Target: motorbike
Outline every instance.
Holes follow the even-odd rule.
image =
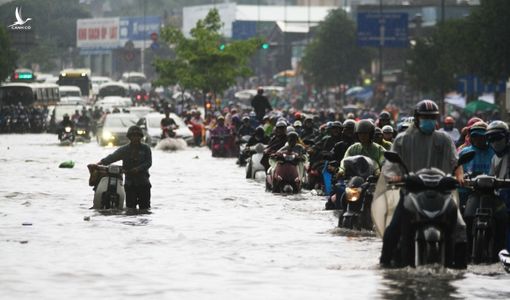
[[[42,114],[34,114],[32,118],[32,123],[31,121],[30,126],[31,128],[33,133],[41,133],[45,131],[46,129],[46,122]]]
[[[94,187],[95,192],[93,202],[93,209],[123,209],[125,200],[125,193],[122,176],[123,172],[122,167],[117,165],[102,166],[94,165],[88,165],[89,173],[90,171],[89,185]]]
[[[19,133],[26,133],[30,132],[30,120],[28,114],[24,112],[23,112],[19,114],[16,128],[16,132]]]
[[[235,163],[238,164],[240,165],[238,166],[246,166],[247,163],[246,158],[247,155],[243,155],[247,153],[246,145],[251,137],[250,135],[245,135],[243,136],[238,136],[238,138],[236,144],[239,145],[239,152],[240,154],[237,162]]]
[[[235,144],[233,135],[223,134],[215,135],[211,136],[211,148],[213,157],[237,157],[239,149],[237,148]]]
[[[276,165],[273,170],[268,170],[268,174],[266,178],[266,189],[271,191],[274,193],[299,193],[301,190],[301,178],[299,177],[298,166],[300,159],[299,155],[291,151],[284,152],[278,152],[272,156],[276,159]]]
[[[88,127],[80,124],[77,124],[76,129],[76,141],[83,142],[90,142],[91,140],[90,131]]]
[[[467,229],[468,245],[471,260],[473,264],[488,263],[493,263],[498,261],[498,252],[505,247],[507,216],[505,203],[499,197],[496,192],[500,188],[510,188],[510,180],[506,179],[499,179],[493,176],[483,175],[479,175],[474,178],[465,179],[465,186],[473,191],[468,197],[464,214]],[[499,214],[494,213],[499,210],[503,211]]]
[[[376,183],[379,177],[376,175],[377,165],[373,160],[365,156],[358,155],[343,159],[345,171],[343,172],[348,180],[343,193],[340,197],[343,210],[339,217],[338,227],[342,227],[350,229],[361,229],[372,230],[373,224],[371,218],[371,214],[370,210]]]
[[[59,136],[60,144],[64,146],[71,145],[74,143],[75,139],[75,134],[71,126],[66,126],[60,134]]]
[[[265,169],[261,162],[262,158],[264,154],[265,145],[261,143],[258,143],[253,146],[247,147],[244,149],[245,153],[252,154],[248,158],[246,164],[246,178],[252,179],[265,178]]]
[[[422,169],[411,174],[399,155],[394,152],[388,151],[384,153],[386,160],[401,165],[405,172],[402,182],[392,184],[401,188],[405,216],[410,220],[402,228],[397,252],[395,259],[400,260],[399,265],[410,265],[416,267],[431,264],[438,264],[444,267],[452,265],[454,254],[455,239],[454,232],[457,221],[458,207],[452,193],[459,185],[455,178],[435,168]],[[474,151],[463,154],[458,161],[457,167],[470,161],[475,155]]]

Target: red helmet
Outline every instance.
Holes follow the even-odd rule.
[[[456,121],[452,118],[454,117],[448,116],[444,119],[444,124],[454,124],[455,122]]]
[[[295,113],[294,116],[295,119],[301,119],[302,116],[300,112],[299,111]]]
[[[483,121],[480,118],[476,117],[472,117],[467,123],[466,127],[469,128],[474,124],[480,121]]]

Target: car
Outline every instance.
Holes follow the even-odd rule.
[[[77,111],[81,112],[83,108],[83,106],[81,105],[69,104],[61,104],[54,106],[54,108],[49,107],[50,112],[49,117],[49,131],[52,132],[56,132],[57,127],[59,123],[63,120],[64,115],[66,114],[71,118],[75,113]]]
[[[160,113],[150,113],[144,117],[140,118],[137,124],[146,132],[146,143],[152,146],[154,146],[160,141],[162,132],[160,125],[161,120],[166,116]],[[185,140],[189,146],[194,143],[193,138],[193,134],[188,127],[180,117],[173,113],[170,113],[170,117],[175,121],[179,128],[175,130],[176,138],[181,138]]]
[[[79,87],[75,86],[59,86],[60,102],[62,104],[86,105],[87,104],[86,100],[82,97],[81,90]]]
[[[112,113],[106,115],[103,123],[98,125],[97,136],[97,140],[100,146],[113,145],[118,146],[127,144],[129,140],[126,135],[129,127],[136,125],[139,119],[136,115],[127,113]]]
[[[112,111],[116,108],[120,110],[122,110],[131,106],[132,102],[130,98],[125,97],[113,96],[107,96],[97,101],[94,105],[96,107],[101,107],[105,110]]]
[[[146,106],[134,106],[130,107],[123,110],[130,112],[128,113],[134,114],[140,118],[141,118],[147,115],[147,114],[156,112],[153,108]]]

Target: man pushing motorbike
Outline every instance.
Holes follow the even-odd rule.
[[[118,148],[115,152],[100,160],[96,165],[108,165],[120,160],[123,162],[123,168],[126,175],[125,180],[126,204],[127,208],[136,209],[137,205],[142,210],[150,209],[151,189],[150,176],[148,171],[152,164],[152,157],[151,150],[149,146],[141,142],[144,135],[141,129],[137,126],[132,126],[128,129],[127,136],[131,143]]]

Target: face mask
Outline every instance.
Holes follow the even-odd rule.
[[[507,143],[505,138],[489,143],[491,144],[489,145],[493,148],[495,152],[500,153],[504,150],[505,150]]]
[[[423,133],[428,135],[433,133],[435,129],[436,121],[431,119],[420,119],[419,122],[419,127],[420,129]]]

